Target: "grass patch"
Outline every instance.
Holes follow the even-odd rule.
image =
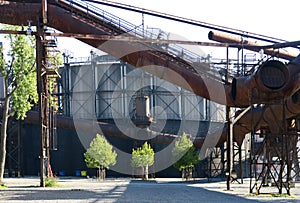
[[[257,195],[253,193],[250,193],[246,196],[251,196],[251,197],[255,196],[262,197],[271,197],[286,198],[297,198],[297,196],[292,194],[291,195],[285,194],[270,193],[270,194],[265,193]]]
[[[45,187],[52,187],[59,186],[58,182],[57,184],[57,179],[55,178],[46,178],[45,181]]]
[[[1,184],[0,187],[0,189],[4,189],[8,187],[3,184]]]
[[[285,194],[271,194],[272,197],[278,197],[291,198],[296,198],[296,196],[292,194],[291,195]]]

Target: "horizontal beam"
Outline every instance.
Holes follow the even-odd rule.
[[[45,34],[46,36],[61,37],[68,37],[78,39],[90,39],[102,41],[113,41],[136,42],[148,43],[167,44],[178,44],[193,45],[202,46],[221,47],[244,48],[256,48],[265,50],[266,49],[276,49],[288,47],[294,47],[300,45],[300,41],[285,42],[281,43],[276,43],[272,45],[254,45],[252,44],[250,45],[238,43],[221,43],[205,42],[197,41],[175,40],[155,39],[131,37],[121,36],[99,35],[91,34],[87,34],[65,33],[52,33],[46,32]],[[28,31],[6,30],[0,30],[0,34],[12,34],[33,35],[37,35],[37,32],[33,31],[28,34]]]

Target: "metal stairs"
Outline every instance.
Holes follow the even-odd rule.
[[[156,33],[153,32],[140,26],[137,26],[131,23],[93,5],[80,0],[57,0],[59,1],[51,2],[58,6],[71,13],[87,23],[92,24],[95,26],[100,26],[102,30],[106,32],[109,36],[116,36],[122,34],[131,37],[135,37],[143,39],[158,39],[161,37],[160,32]],[[217,70],[212,65],[208,63],[203,61],[203,57],[189,50],[175,44],[168,44],[168,46],[162,46],[161,44],[153,43],[145,43],[139,42],[146,46],[148,46],[150,49],[155,51],[155,55],[164,59],[167,59],[175,63],[180,65],[184,71],[188,71],[202,77],[207,77],[214,80],[218,82],[224,83],[220,74],[221,71]]]

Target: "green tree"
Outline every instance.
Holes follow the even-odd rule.
[[[6,38],[10,44],[8,52],[9,57],[5,57],[3,47],[0,48],[0,72],[4,82],[4,97],[2,110],[2,122],[0,134],[0,180],[1,184],[3,181],[6,153],[6,147],[7,133],[8,121],[10,117],[15,115],[17,119],[24,119],[26,116],[26,112],[37,102],[38,98],[36,80],[36,75],[35,48],[34,38],[29,36],[21,35],[7,35]],[[6,29],[18,29],[14,26],[7,26]]]
[[[91,141],[90,146],[84,154],[85,161],[87,165],[88,168],[97,168],[98,170],[98,176],[100,180],[104,180],[105,178],[105,169],[109,169],[109,167],[115,165],[116,161],[117,153],[112,149],[112,145],[107,141],[103,135],[101,135],[97,134],[95,138]]]
[[[132,163],[131,163],[133,167],[141,167],[143,170],[143,175],[144,179],[148,180],[148,168],[154,164],[154,151],[151,147],[146,141],[142,146],[136,149],[133,149],[132,154]]]
[[[184,132],[183,134],[179,139],[179,140],[175,142],[175,146],[172,151],[173,158],[175,162],[174,167],[178,169],[178,170],[182,172],[182,178],[188,179],[192,177],[192,172],[194,167],[199,161],[199,156],[196,152],[192,142],[187,136]]]

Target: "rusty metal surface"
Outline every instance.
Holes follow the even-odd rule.
[[[219,32],[214,31],[210,31],[208,35],[208,38],[211,40],[223,43],[229,43],[245,45],[244,49],[245,48],[254,51],[258,52],[262,49],[254,46],[259,46],[263,47],[263,45],[259,44],[258,43],[246,40],[244,40],[241,38]],[[284,50],[276,50],[269,48],[266,49],[264,49],[264,53],[270,55],[279,56],[277,57],[282,58],[288,60],[292,60],[297,56]],[[251,46],[246,46],[249,45]]]
[[[272,61],[267,61],[260,66],[256,72],[249,76],[235,78],[233,79],[231,92],[232,98],[236,106],[242,106],[246,104],[249,106],[250,102],[255,103],[259,103],[263,102],[265,103],[276,100],[280,97],[288,94],[287,90],[291,88],[290,81],[290,72],[295,69],[292,69],[281,62],[274,60],[270,60]]]
[[[280,84],[280,88],[265,88],[264,83],[259,83],[257,79],[265,77],[259,72],[247,78],[237,79],[236,84],[236,94],[234,99],[233,89],[232,85],[227,85],[206,77],[200,75],[184,67],[189,65],[192,69],[192,64],[184,64],[182,60],[177,61],[176,58],[152,49],[142,43],[111,41],[107,42],[102,40],[88,39],[82,39],[82,41],[92,46],[100,49],[134,66],[142,68],[148,72],[155,75],[160,78],[173,83],[185,89],[192,91],[196,94],[207,99],[229,106],[242,107],[250,105],[249,86],[253,89],[263,90],[264,97],[258,97],[257,103],[272,101],[277,95],[285,95],[287,98],[294,94],[299,88],[300,80],[297,76],[299,72],[299,56],[287,66],[288,74],[282,74],[286,78],[287,84]],[[70,33],[104,35],[117,35],[122,33],[122,30],[111,30],[101,24],[99,19],[87,19],[79,15],[74,15],[69,11],[55,5],[51,4],[48,9],[49,15],[49,26],[57,29],[63,32]],[[27,20],[33,20],[33,25],[40,13],[41,4],[35,3],[19,3],[3,1],[0,7],[0,21],[3,23],[16,24],[20,25],[27,24]],[[249,129],[250,121],[247,113],[240,121],[239,125],[236,125],[235,132],[237,139],[244,136]],[[286,101],[287,109],[291,109],[291,116],[299,113],[299,102],[293,102],[292,97]],[[216,37],[214,32],[212,39],[223,42],[230,43],[237,43],[236,39],[226,40],[220,36]],[[281,57],[291,60],[295,57],[285,53],[275,52]],[[111,126],[104,125],[104,129],[114,132]],[[278,74],[274,74],[274,79],[279,78]],[[280,108],[275,105],[268,108]],[[268,54],[274,54],[273,49]],[[276,110],[279,116],[281,110]],[[169,140],[164,135],[163,139]],[[79,14],[83,11],[75,11]],[[266,120],[268,120],[268,114],[266,114]],[[270,121],[265,123],[272,123],[271,119]],[[283,69],[282,73],[287,72]],[[209,91],[214,93],[212,96]],[[65,123],[67,126],[72,124]],[[266,49],[265,53],[269,52]]]
[[[256,125],[256,129],[262,129],[268,127],[272,134],[279,134],[281,129],[280,128],[281,123],[280,122],[280,118],[282,118],[285,112],[285,118],[288,119],[296,116],[300,114],[300,90],[298,90],[293,96],[288,99],[283,100],[284,104],[276,103],[278,104],[258,106],[253,109],[252,112],[250,110],[241,117],[239,121],[235,124],[233,129],[234,131],[234,139],[240,147],[244,139],[246,134],[251,132],[253,122]],[[222,134],[217,145],[220,146],[226,141],[227,137],[227,124],[223,130]]]
[[[204,98],[223,104],[230,106],[241,107],[249,105],[249,95],[243,95],[239,97],[234,101],[232,98],[232,89],[231,85],[227,85],[219,82],[211,78],[200,75],[194,70],[193,65],[183,61],[165,53],[161,53],[142,43],[132,42],[109,41],[109,43],[103,43],[106,41],[87,39],[82,39],[82,41],[94,47],[99,48],[103,51],[108,53],[136,67],[150,67],[154,65],[156,68],[145,68],[146,71],[160,78],[175,84],[196,94]],[[72,15],[71,11],[65,11],[70,5],[60,5],[60,7],[50,3],[48,10],[49,20],[49,26],[64,32],[69,33],[105,35],[117,35],[124,32],[120,29],[109,30],[103,23],[101,25],[100,19],[85,19],[85,17],[77,17],[80,16],[84,16],[83,11],[74,9],[78,15]],[[28,19],[33,20],[39,15],[40,5],[35,3],[18,3],[5,1],[0,7],[0,18],[2,23],[21,24],[26,24]],[[267,98],[262,98],[262,101],[257,102],[263,102]]]
[[[116,125],[103,122],[92,121],[80,119],[76,120],[72,118],[63,116],[57,116],[57,127],[61,129],[71,130],[75,130],[80,132],[91,133],[91,134],[102,133],[106,136],[110,136],[125,139],[133,139],[125,135],[133,135],[137,133],[141,133],[140,131],[136,132],[137,131],[128,127],[121,128],[126,130],[121,132]],[[150,137],[155,137],[151,141],[162,144],[170,144],[179,136],[171,134],[160,133],[153,131],[148,131]],[[39,116],[37,111],[29,111],[24,121],[29,124],[34,124],[34,125],[38,124],[39,120]],[[205,138],[203,137],[199,137],[194,140],[194,146],[197,148],[201,148],[202,145]],[[76,128],[74,124],[74,123],[76,123]]]

